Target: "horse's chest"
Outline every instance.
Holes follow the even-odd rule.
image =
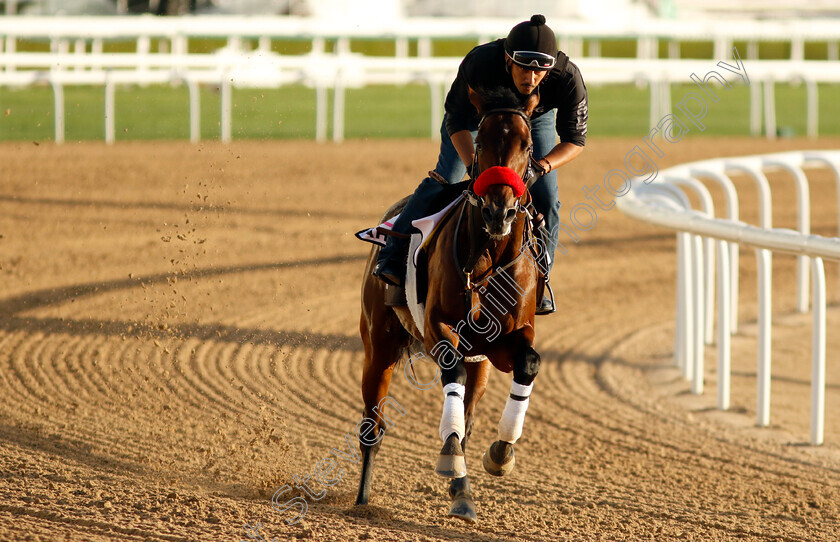
[[[523,301],[522,296],[512,295],[506,291],[494,289],[491,282],[487,286],[476,289],[467,294],[466,312],[465,319],[469,327],[474,333],[491,341],[497,337],[511,332],[517,327],[518,315],[521,309]]]

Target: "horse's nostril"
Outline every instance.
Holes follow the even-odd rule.
[[[485,207],[485,208],[482,209],[482,215],[485,222],[488,223],[492,222],[492,214],[490,210]]]
[[[505,218],[506,221],[512,221],[515,217],[516,213],[515,209],[511,208],[506,211]]]

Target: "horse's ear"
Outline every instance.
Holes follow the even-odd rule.
[[[478,92],[474,90],[470,87],[468,87],[468,98],[469,100],[480,114],[483,112],[485,101],[483,96]]]
[[[539,93],[535,92],[527,97],[524,104],[524,110],[527,116],[530,118],[534,110],[538,104],[540,99]]]

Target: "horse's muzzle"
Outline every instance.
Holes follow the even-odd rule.
[[[482,208],[482,217],[484,221],[486,231],[491,238],[501,238],[506,236],[510,233],[512,224],[516,217],[516,209],[512,207],[500,207],[489,204]]]

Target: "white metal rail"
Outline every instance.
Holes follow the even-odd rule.
[[[674,360],[692,382],[692,392],[700,394],[703,390],[703,347],[713,336],[711,313],[714,309],[714,266],[708,262],[717,256],[718,374],[718,408],[727,410],[730,403],[730,335],[735,332],[737,319],[738,245],[755,247],[758,267],[758,307],[757,425],[767,426],[770,418],[771,324],[771,253],[778,252],[798,255],[798,310],[805,313],[808,308],[809,261],[813,303],[811,444],[820,445],[824,439],[826,329],[825,324],[826,291],[823,259],[840,260],[840,236],[828,238],[810,234],[810,215],[808,181],[805,170],[811,168],[828,168],[835,175],[840,199],[840,151],[820,151],[792,152],[700,161],[678,166],[661,171],[656,182],[648,184],[635,180],[632,189],[617,201],[619,207],[627,216],[678,231],[677,306]],[[764,174],[769,171],[784,171],[795,179],[797,188],[798,230],[772,228],[770,220],[770,187]],[[747,172],[759,185],[760,225],[756,226],[739,221],[737,214],[737,193],[727,175]],[[716,218],[705,188],[701,182],[702,178],[715,180],[723,186],[728,208],[725,218]],[[686,186],[696,191],[701,199],[701,209],[692,209],[688,199],[676,186]]]

